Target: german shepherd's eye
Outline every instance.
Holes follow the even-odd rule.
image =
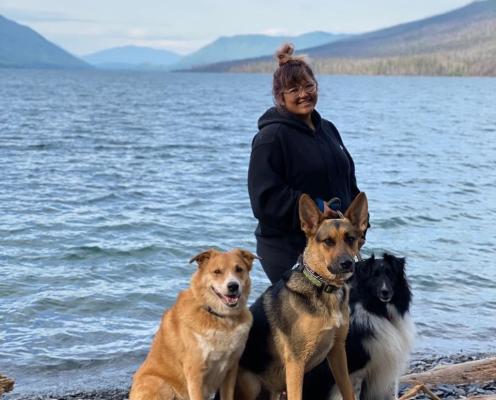
[[[223,272],[219,269],[217,269],[213,271],[214,274],[219,275]]]
[[[243,272],[243,269],[238,265],[236,265],[235,270],[236,273],[240,273]]]
[[[334,240],[329,238],[322,241],[324,242],[326,246],[331,247],[335,245],[336,244]]]
[[[345,240],[348,245],[353,245],[355,243],[356,239],[354,236],[346,236]]]

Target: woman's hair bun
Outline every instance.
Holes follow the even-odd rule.
[[[294,45],[291,43],[285,43],[277,50],[276,55],[276,57],[279,63],[279,67],[285,64],[294,59],[293,55],[294,51]]]

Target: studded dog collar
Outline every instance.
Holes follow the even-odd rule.
[[[315,286],[322,289],[326,293],[331,293],[340,289],[341,288],[330,283],[310,268],[306,264],[301,258],[297,264],[297,265],[303,274],[307,279],[307,280]]]

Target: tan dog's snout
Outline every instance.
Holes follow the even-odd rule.
[[[235,295],[239,293],[240,291],[240,286],[239,282],[235,281],[229,281],[227,285],[227,288],[228,294]]]
[[[243,291],[243,284],[237,277],[233,275],[228,275],[224,281],[219,283],[215,285],[216,290],[226,295],[241,295]]]
[[[213,291],[217,296],[222,303],[231,308],[238,306],[239,300],[243,293],[243,285],[239,280],[232,276],[228,276],[224,281],[212,284]]]

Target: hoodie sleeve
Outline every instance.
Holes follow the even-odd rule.
[[[344,144],[341,137],[339,132],[335,126],[334,125],[334,124],[329,121],[328,121],[330,125],[332,130],[336,136],[339,142],[343,148],[346,154],[350,164],[350,173],[351,195],[351,199],[353,199],[357,196],[360,191],[357,185],[355,170],[355,165],[351,155]]]
[[[354,162],[350,154],[344,145],[343,146],[343,147],[349,159],[350,165],[351,177],[350,175],[351,191],[351,198],[353,199],[357,196],[360,191],[357,185]]]
[[[253,141],[248,173],[248,188],[251,205],[255,217],[265,225],[278,230],[291,231],[299,229],[298,199],[303,192],[295,190],[288,185],[285,178],[287,168],[282,147],[277,134],[277,129],[261,130],[255,137]]]

